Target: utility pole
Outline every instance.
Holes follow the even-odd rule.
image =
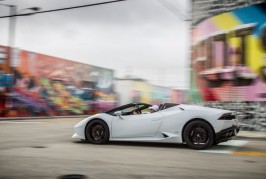
[[[13,5],[8,5],[10,9],[10,15],[11,17],[9,19],[9,29],[8,46],[9,46],[8,51],[8,57],[6,59],[6,73],[9,74],[11,73],[11,64],[13,56],[14,42],[15,36],[16,20],[16,16],[13,15],[15,15],[17,11],[17,7]]]
[[[17,6],[16,5],[4,4],[0,4],[2,6],[10,7],[9,8],[9,23],[8,27],[9,31],[8,40],[8,46],[7,55],[8,53],[5,63],[5,72],[8,74],[12,73],[12,71],[11,67],[14,51],[15,44],[16,22],[16,15],[18,14],[17,10]],[[38,11],[41,9],[38,7],[32,7],[30,8],[26,8],[19,11],[20,12],[24,11],[25,10]],[[31,14],[27,14],[30,15],[32,15]],[[35,13],[31,13],[33,14]]]

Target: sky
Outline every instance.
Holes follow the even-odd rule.
[[[189,61],[190,57],[189,50],[189,21],[185,21],[186,17],[189,13],[189,0],[127,0],[125,1],[109,4],[63,11],[17,17],[16,24],[15,46],[21,49],[53,56],[70,60],[107,68],[115,70],[115,76],[121,78],[128,76],[145,79],[151,83],[157,85],[183,89],[189,87]],[[1,4],[9,4],[16,5],[19,13],[31,12],[24,9],[31,7],[41,7],[42,11],[60,8],[110,1],[111,0],[6,0],[0,1]],[[0,19],[0,45],[8,45],[8,18]],[[9,7],[0,6],[0,16],[4,16],[9,14]]]

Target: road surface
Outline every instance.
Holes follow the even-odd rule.
[[[0,121],[0,179],[17,179],[25,178],[29,179],[50,178],[59,178],[64,175],[73,174],[79,174],[91,179],[166,179],[171,178],[175,179],[184,178],[204,178],[217,179],[221,178],[258,179],[264,179],[266,175],[266,139],[248,139],[242,138],[231,141],[204,151],[193,150],[184,145],[178,144],[145,143],[127,142],[111,142],[105,145],[95,145],[83,142],[73,140],[71,137],[73,133],[73,126],[82,119],[76,118],[47,119]]]

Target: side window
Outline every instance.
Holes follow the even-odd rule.
[[[141,111],[143,115],[144,114],[150,114],[151,112],[149,108],[147,108]]]
[[[133,105],[132,107],[127,108],[122,110],[122,113],[125,113],[130,112],[136,109]]]

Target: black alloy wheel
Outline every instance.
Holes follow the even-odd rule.
[[[203,121],[193,121],[187,125],[184,131],[184,139],[187,145],[192,148],[195,149],[199,150],[207,148],[214,144],[214,136],[213,131],[210,125],[207,123]]]
[[[85,133],[86,137],[86,139],[90,142],[94,144],[103,144],[107,142],[108,142],[109,138],[109,129],[107,125],[104,121],[100,120],[93,120],[95,121],[91,121],[86,127]]]

